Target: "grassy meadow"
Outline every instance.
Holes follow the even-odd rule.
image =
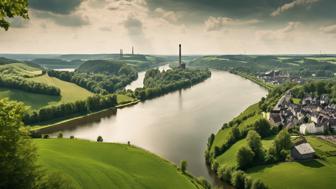
[[[264,182],[271,188],[278,189],[295,189],[299,189],[314,188],[325,189],[334,188],[335,184],[336,176],[335,172],[336,168],[336,156],[328,155],[330,156],[325,156],[325,154],[336,151],[335,145],[326,141],[319,139],[315,137],[307,137],[307,139],[312,146],[315,150],[318,155],[324,155],[324,156],[323,159],[315,159],[310,161],[300,162],[292,161],[294,162],[285,162],[277,164],[271,165],[254,167],[248,171],[249,175],[253,177],[261,179]]]
[[[49,171],[56,171],[64,174],[73,181],[77,188],[97,189],[102,188],[115,188],[132,189],[136,188],[143,189],[190,189],[201,188],[194,180],[183,174],[171,163],[153,154],[141,149],[123,144],[103,143],[99,143],[81,140],[59,139],[37,139],[33,141],[38,146],[39,164],[43,166]]]

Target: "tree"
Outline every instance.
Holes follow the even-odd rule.
[[[245,185],[245,177],[246,177],[244,173],[245,172],[238,170],[240,171],[235,171],[232,175],[232,177],[231,182],[234,187],[238,189],[244,189]]]
[[[290,148],[291,150],[292,144],[289,133],[288,132],[286,129],[281,130],[274,140],[273,145],[273,146],[269,148],[269,156],[271,160],[276,161],[284,161],[289,154],[288,150],[289,152]]]
[[[97,138],[97,142],[103,142],[103,140],[102,136],[98,136]]]
[[[258,179],[256,180],[255,180],[252,182],[251,189],[267,189],[268,187],[262,182]]]
[[[253,163],[254,153],[249,147],[244,147],[246,146],[242,147],[241,147],[238,152],[236,157],[238,166],[239,168],[243,169],[247,168]]]
[[[37,181],[38,175],[38,168],[35,163],[37,159],[36,149],[29,138],[27,130],[23,129],[22,116],[25,110],[23,104],[19,104],[11,102],[6,99],[2,99],[0,102],[0,179],[0,188],[10,189],[11,188],[34,188]]]
[[[6,31],[10,27],[10,23],[8,22],[7,18],[12,18],[16,16],[19,16],[25,19],[28,19],[28,0],[1,0],[0,3],[0,28],[4,28]]]
[[[182,162],[181,160],[180,167],[181,170],[184,174],[186,172],[187,166],[187,162],[188,161],[184,160]]]
[[[261,139],[260,135],[255,131],[254,130],[250,130],[248,133],[247,138],[248,145],[254,153],[255,154],[254,159],[257,161],[264,161],[264,151],[262,146]]]
[[[59,133],[57,137],[58,138],[63,138],[63,133]]]

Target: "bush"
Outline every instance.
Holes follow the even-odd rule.
[[[74,189],[76,188],[73,183],[69,178],[58,172],[55,172],[47,174],[44,173],[37,185],[39,185],[35,188],[40,189]]]
[[[43,135],[43,139],[49,139],[49,135],[48,134],[44,134],[46,135]]]
[[[205,188],[203,189],[211,189],[211,184],[203,177],[198,177],[197,179],[200,184]]]
[[[59,133],[57,137],[58,138],[63,138],[63,133]]]
[[[75,137],[74,136],[70,136],[70,139],[75,139]]]
[[[259,134],[255,131],[254,130],[250,130],[248,133],[247,137],[247,141],[249,146],[254,153],[255,154],[254,159],[255,161],[259,162],[263,162],[264,160],[264,155],[265,157],[263,146],[262,148],[261,138]]]
[[[244,147],[246,146],[239,148],[236,158],[237,160],[238,167],[242,169],[248,168],[253,162],[254,155],[255,155],[253,151],[248,147]]]
[[[220,167],[217,172],[218,177],[223,181],[226,182],[230,183],[231,181],[233,171],[234,173],[234,168],[229,166],[222,166],[224,167]]]
[[[103,140],[102,136],[98,136],[97,138],[97,142],[103,142]]]
[[[262,182],[258,179],[257,179],[253,181],[251,187],[251,189],[267,189],[268,187]]]
[[[183,174],[184,173],[185,173],[187,169],[187,161],[183,160],[183,162],[182,160],[180,164],[180,168]]]
[[[239,170],[240,171],[236,171],[232,174],[231,183],[236,189],[244,189],[245,187],[245,180],[246,176],[244,172]]]

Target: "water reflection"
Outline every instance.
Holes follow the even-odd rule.
[[[256,102],[262,97],[266,95],[266,91],[262,88],[248,80],[226,72],[212,71],[212,77],[204,82],[197,85],[191,88],[172,93],[129,107],[119,109],[116,116],[101,118],[99,122],[87,122],[80,127],[76,127],[62,132],[66,138],[72,135],[78,138],[96,140],[97,136],[102,136],[105,141],[126,143],[129,141],[134,144],[157,154],[177,164],[182,160],[188,160],[188,169],[194,176],[202,176],[216,183],[211,177],[205,164],[204,156],[207,140],[211,133],[216,133],[223,123],[228,121],[245,109],[248,106]]]

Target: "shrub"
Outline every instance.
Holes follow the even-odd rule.
[[[236,171],[232,174],[231,183],[236,189],[244,189],[245,185],[245,178],[246,176],[244,172],[239,170],[240,171]]]
[[[250,130],[248,133],[247,137],[247,141],[249,146],[254,153],[255,154],[254,159],[256,161],[263,162],[264,160],[264,151],[262,146],[261,139],[260,135],[255,131],[254,130]]]
[[[211,189],[211,184],[203,177],[198,177],[197,179],[200,184],[205,188],[203,189]]]
[[[58,138],[63,138],[63,134],[61,133],[59,133],[57,137]]]
[[[97,138],[97,142],[103,142],[103,140],[102,136],[98,136]]]
[[[254,155],[255,155],[253,151],[248,147],[244,147],[246,146],[242,147],[241,147],[238,152],[236,157],[237,161],[238,167],[242,169],[248,168],[253,162]]]
[[[182,160],[180,164],[180,168],[183,173],[185,173],[187,168],[187,161],[183,160]]]
[[[75,137],[74,136],[70,136],[70,139],[75,139]]]
[[[232,176],[232,174],[234,170],[234,168],[229,166],[224,166],[220,168],[218,172],[218,175],[221,180],[225,182],[229,182],[230,183]]]
[[[49,135],[48,134],[44,134],[46,135],[43,135],[43,139],[49,139]]]
[[[251,187],[251,189],[267,189],[268,187],[262,182],[258,179],[257,179],[253,181]]]

